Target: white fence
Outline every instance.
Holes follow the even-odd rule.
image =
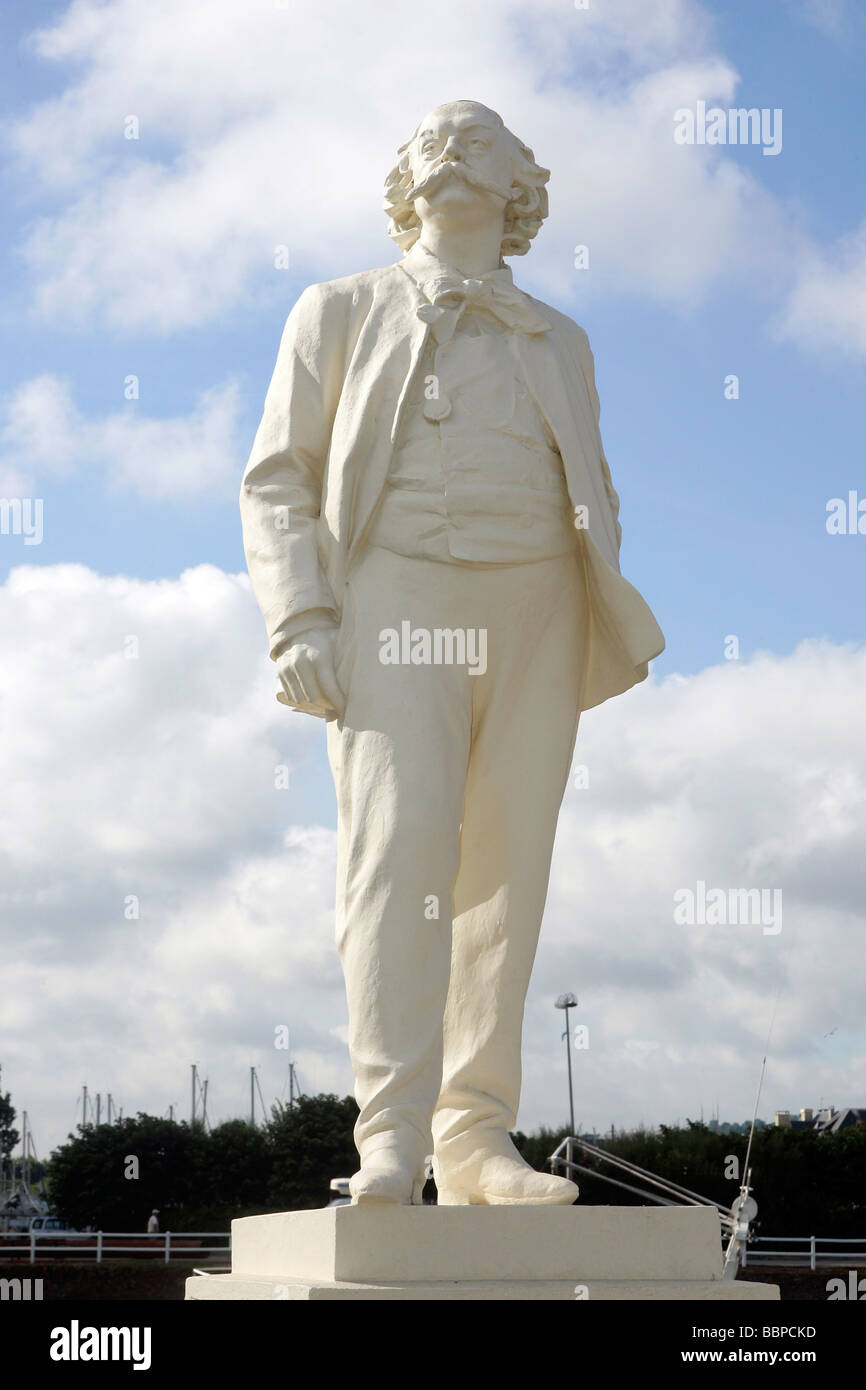
[[[61,1254],[85,1258],[94,1257],[97,1263],[130,1255],[161,1256],[166,1265],[173,1260],[185,1260],[206,1255],[228,1255],[231,1249],[230,1232],[163,1232],[145,1235],[140,1232],[98,1232],[89,1233],[78,1232],[68,1240],[63,1240],[60,1233],[52,1233],[45,1238],[35,1232],[21,1233],[22,1244],[9,1244],[8,1237],[0,1239],[0,1263],[8,1256],[18,1258],[27,1255],[31,1264],[44,1256],[54,1258]],[[197,1243],[205,1240],[226,1242],[219,1245]],[[118,1242],[133,1240],[134,1244],[118,1244]],[[73,1243],[83,1240],[85,1244]]]
[[[158,1256],[167,1264],[174,1260],[199,1259],[203,1256],[229,1256],[231,1251],[231,1237],[229,1232],[164,1232],[148,1235],[137,1232],[99,1232],[77,1234],[68,1240],[56,1241],[54,1234],[46,1238],[34,1233],[20,1233],[21,1244],[10,1244],[10,1236],[0,1237],[0,1264],[9,1256],[16,1258],[27,1256],[31,1265],[43,1256],[54,1258],[60,1255],[94,1258],[97,1263],[130,1255]],[[816,1270],[821,1264],[853,1267],[866,1266],[866,1242],[865,1238],[813,1237],[752,1237],[742,1252],[742,1268],[784,1264]],[[217,1245],[199,1243],[204,1240],[222,1242]],[[83,1239],[85,1244],[72,1243]],[[133,1244],[118,1243],[132,1240]]]
[[[808,1267],[812,1270],[818,1269],[819,1264],[852,1267],[866,1265],[866,1238],[809,1237],[790,1237],[769,1236],[765,1237],[750,1237],[747,1248],[742,1248],[742,1268],[785,1263],[795,1267]]]

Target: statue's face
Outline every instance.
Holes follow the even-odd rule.
[[[410,148],[414,204],[422,223],[430,216],[451,213],[461,221],[466,214],[500,216],[511,195],[511,149],[507,133],[492,112],[476,103],[458,102],[435,108],[422,122]]]

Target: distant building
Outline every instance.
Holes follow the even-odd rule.
[[[831,1111],[827,1118],[816,1124],[816,1128],[822,1133],[836,1133],[843,1129],[862,1124],[866,1124],[866,1108],[855,1108],[847,1107],[839,1111]],[[825,1112],[819,1112],[819,1117]]]
[[[793,1117],[789,1111],[775,1111],[775,1127],[796,1130],[812,1129],[821,1134],[836,1133],[843,1129],[866,1123],[866,1108],[854,1108],[848,1107],[838,1110],[831,1106],[822,1108],[815,1112],[810,1108],[802,1108],[799,1113],[799,1117]]]

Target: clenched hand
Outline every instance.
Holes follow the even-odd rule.
[[[289,704],[299,710],[332,719],[344,714],[345,696],[338,683],[335,671],[335,649],[338,629],[331,627],[306,631],[287,647],[276,659],[278,673]]]

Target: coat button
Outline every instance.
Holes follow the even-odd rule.
[[[451,399],[444,393],[437,399],[425,399],[423,409],[424,416],[429,420],[436,421],[444,420],[450,416],[452,409]]]

